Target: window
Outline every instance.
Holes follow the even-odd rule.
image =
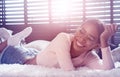
[[[111,1],[107,0],[102,1],[104,0],[99,0],[95,1],[95,0],[94,1],[94,2],[90,0],[86,0],[86,18],[92,17],[96,17],[106,22],[110,23],[110,15],[111,17],[110,12],[111,12],[110,9],[110,2]]]
[[[0,25],[3,25],[2,21],[3,23],[3,15],[4,17],[3,12],[4,11],[3,8],[4,7],[3,4],[2,0],[0,2]]]
[[[27,17],[28,24],[49,24],[49,19],[50,21],[49,16],[49,0],[27,0],[27,15],[28,19]]]
[[[27,0],[27,4],[28,8],[27,6],[28,11],[27,9],[28,19],[28,24],[49,24],[64,23],[80,23],[80,21],[82,17],[82,7],[83,7],[82,5],[83,1],[81,0]]]
[[[36,24],[47,24],[64,23],[73,26],[81,24],[79,23],[86,18],[91,17],[96,17],[103,20],[104,21],[109,23],[112,22],[119,24],[120,24],[119,20],[120,16],[120,9],[119,11],[120,5],[120,1],[116,0],[81,0],[4,0],[0,1],[0,23],[1,21],[0,25],[19,25]]]
[[[114,17],[113,22],[118,24],[119,26],[120,24],[120,0],[113,0],[113,19]]]
[[[82,17],[83,13],[83,7],[82,9],[83,5],[83,0],[53,0],[51,3],[51,10],[52,18],[51,16],[53,23],[75,23],[73,24],[77,23],[81,23],[79,22],[81,21],[83,16]]]
[[[113,3],[113,19],[114,17],[113,22],[119,25],[120,26],[120,2],[119,0],[114,0]],[[120,27],[119,27],[118,26],[118,31],[116,33],[114,37],[114,43],[116,44],[120,44]]]
[[[2,1],[4,2],[4,6],[3,10],[5,10],[4,13],[4,18],[5,20],[4,25],[19,25],[19,24],[23,25],[24,23],[24,0],[4,0],[6,1]]]

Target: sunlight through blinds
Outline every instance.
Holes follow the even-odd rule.
[[[5,25],[23,25],[24,23],[24,0],[5,0]]]
[[[113,17],[114,23],[115,23],[119,25],[120,25],[120,0],[113,0],[113,6],[114,4],[113,9],[113,16],[114,18]]]
[[[52,16],[52,19],[53,23],[69,23],[73,24],[71,23],[75,24],[80,23],[82,19],[83,15],[83,7],[82,9],[83,5],[83,0],[52,0],[52,2],[51,6],[52,4],[51,8],[52,6],[51,10],[52,14],[51,12]]]
[[[2,18],[3,15],[3,11],[2,13],[3,9],[3,5],[1,4],[3,4],[1,0],[0,3],[0,25],[3,25],[3,19],[2,21],[3,16]]]
[[[28,24],[49,24],[49,12],[48,8],[49,6],[48,5],[49,1],[48,3],[49,0],[28,0],[27,3],[27,8],[28,20]]]
[[[120,42],[120,0],[114,0],[113,3],[114,7],[113,5],[113,23],[117,23],[115,24],[119,25],[118,30],[115,35],[114,38],[114,42],[115,44],[119,44]]]
[[[98,18],[105,22],[110,23],[110,11],[111,13],[110,8],[110,1],[108,0],[86,0],[86,18]]]
[[[106,22],[111,23],[111,20],[113,20],[113,22],[118,24],[119,26],[120,24],[120,1],[118,0],[0,0],[0,23],[1,21],[0,25],[24,25],[33,24],[31,25],[38,24],[66,24],[67,26],[71,26],[71,29],[76,26],[80,25],[82,21],[83,21],[87,18],[94,18],[92,17],[98,18]],[[111,9],[111,2],[113,2],[112,7],[114,9]]]

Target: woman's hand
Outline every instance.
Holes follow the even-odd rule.
[[[109,25],[104,25],[104,30],[100,37],[101,45],[102,49],[103,48],[108,46],[108,41],[111,36],[113,36],[113,35],[116,31],[118,26],[115,24],[107,24]]]

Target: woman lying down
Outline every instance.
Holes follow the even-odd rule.
[[[24,39],[29,36],[32,31],[32,29],[33,28],[29,27],[20,32],[13,35],[11,35],[5,30],[7,29],[1,29],[4,34],[5,35],[0,35],[0,37],[5,37],[3,36],[8,35],[5,39],[7,40],[3,42],[0,45],[1,46],[0,48],[2,53],[1,54],[1,59],[0,57],[1,64],[11,64],[15,63],[24,64],[30,64],[39,65],[43,66],[50,67],[60,68],[64,70],[74,70],[78,67],[86,66],[87,67],[93,69],[97,69],[108,70],[114,68],[114,63],[111,54],[111,50],[108,44],[108,39],[116,32],[117,28],[117,26],[113,24],[106,25],[106,24],[97,19],[88,19],[80,25],[80,26],[76,31],[74,34],[63,33],[59,33],[49,44],[42,52],[38,52],[40,51],[39,49],[35,49],[35,46],[30,43],[23,45],[21,45],[21,40]],[[97,49],[100,48],[102,52],[102,60],[101,60],[93,49]]]

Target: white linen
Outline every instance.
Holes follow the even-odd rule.
[[[119,69],[120,65],[120,62],[116,62],[115,65],[117,67],[111,70],[105,70],[107,71],[101,70],[95,70],[89,69],[86,67],[82,67],[74,71],[66,71],[59,69],[54,68],[50,68],[34,65],[28,65],[12,64],[4,64],[2,65],[1,63],[0,68],[0,77],[120,77],[120,67]]]

